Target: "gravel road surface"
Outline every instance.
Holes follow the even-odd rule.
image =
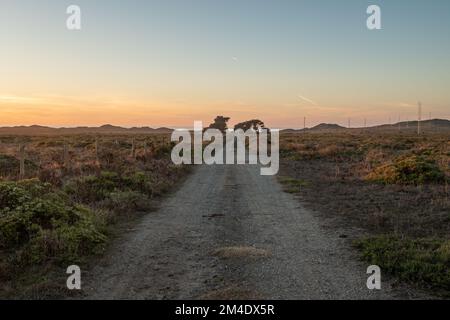
[[[296,197],[284,192],[274,176],[260,176],[259,167],[250,165],[203,165],[197,167],[181,188],[165,200],[157,211],[146,215],[134,228],[115,241],[105,258],[83,278],[84,291],[88,299],[330,299],[388,299],[396,297],[386,282],[380,291],[369,291],[366,286],[366,266],[358,261],[347,240],[339,237],[339,232],[323,226],[319,218],[303,208]]]

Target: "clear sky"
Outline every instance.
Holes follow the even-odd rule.
[[[416,118],[417,100],[423,101],[425,118],[431,113],[433,118],[450,118],[450,1],[446,0],[304,0],[69,0],[2,0],[0,4],[0,126],[36,124],[58,126],[97,125],[108,123],[125,126],[192,126],[194,119],[210,122],[215,115],[229,115],[234,122],[258,117],[272,127],[301,127],[305,115],[309,125],[325,122],[345,124],[350,116],[354,126],[361,125],[366,117],[368,124],[383,123]],[[72,4],[80,5],[82,12],[82,31],[66,30],[66,8]],[[370,31],[366,28],[366,10],[369,4],[378,4],[382,11],[382,30]]]

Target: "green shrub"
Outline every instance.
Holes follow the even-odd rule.
[[[176,144],[174,142],[166,143],[160,144],[154,148],[153,157],[156,159],[170,159],[170,157],[172,150],[175,145]]]
[[[0,177],[11,177],[9,176],[15,177],[19,175],[20,160],[15,157],[8,155],[0,154]],[[25,159],[25,171],[26,173],[30,173],[30,172],[34,173],[37,171],[38,167],[35,163],[27,159]]]
[[[28,192],[21,187],[17,183],[11,182],[0,182],[0,217],[2,213],[16,208],[16,207],[25,202],[30,200],[31,198]]]
[[[288,193],[298,193],[303,189],[301,188],[306,187],[310,184],[307,181],[300,179],[291,178],[291,177],[280,176],[278,179],[280,183],[284,186],[284,191]]]
[[[12,173],[17,173],[19,169],[19,160],[12,156],[6,155],[0,155],[0,176],[7,176],[11,174]]]
[[[143,211],[151,209],[151,203],[148,197],[143,194],[139,192],[133,191],[119,191],[110,193],[107,199],[102,202],[102,207],[112,210],[120,214],[133,212],[138,211]]]
[[[384,270],[398,277],[402,280],[421,284],[435,288],[447,289],[450,288],[450,241],[439,239],[411,239],[388,236],[378,236],[357,241],[354,245],[361,250],[363,259],[372,264],[378,265]]]
[[[0,182],[0,249],[15,253],[15,261],[21,265],[26,265],[43,262],[48,259],[55,259],[59,261],[75,261],[84,255],[92,252],[102,244],[106,239],[105,235],[98,230],[98,224],[94,218],[94,213],[85,207],[73,204],[65,194],[53,191],[49,184],[45,184],[37,180],[27,180],[19,182]]]
[[[142,198],[145,196],[151,197],[158,184],[153,182],[150,176],[144,172],[140,171],[121,176],[116,173],[108,172],[103,172],[98,176],[89,176],[75,179],[69,182],[65,187],[65,191],[72,196],[73,199],[81,203],[90,204],[96,203],[111,199],[111,194],[115,193],[116,194],[131,192],[136,192],[135,196],[140,193],[139,197]],[[131,196],[133,193],[129,193]]]
[[[92,203],[100,201],[106,199],[110,193],[122,186],[123,182],[119,175],[117,173],[109,172],[101,172],[100,176],[88,176],[74,179],[68,183],[65,187],[65,191],[73,197],[76,201],[84,203]]]
[[[375,168],[370,174],[366,176],[366,180],[390,184],[419,185],[427,183],[443,183],[445,180],[445,175],[440,169],[436,162],[432,159],[415,155],[413,156],[397,158],[393,163]]]
[[[154,184],[150,176],[144,172],[140,171],[139,171],[123,178],[124,180],[124,185],[131,190],[139,192],[148,196],[152,196],[154,189]]]

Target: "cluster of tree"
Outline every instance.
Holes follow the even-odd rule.
[[[264,122],[261,122],[263,121],[256,119],[252,119],[254,120],[251,120],[239,123],[234,126],[234,130],[242,129],[244,132],[250,129],[257,131],[260,129],[262,129],[266,128]],[[214,119],[214,123],[210,124],[208,128],[207,129],[211,128],[220,130],[221,132],[225,132],[228,128],[228,122],[230,119],[230,117],[218,116]]]
[[[250,129],[257,131],[260,129],[264,129],[265,128],[265,124],[261,120],[255,119],[247,121],[235,125],[234,130],[242,129],[244,132]]]
[[[221,131],[223,133],[228,129],[228,125],[227,124],[230,119],[229,117],[219,116],[218,116],[214,119],[214,123],[210,124],[208,128],[205,129],[217,129]]]

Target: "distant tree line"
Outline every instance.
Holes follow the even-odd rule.
[[[246,131],[250,129],[257,131],[261,129],[265,129],[266,128],[264,122],[260,120],[256,119],[252,119],[244,122],[239,123],[234,126],[234,130],[243,129],[241,130]],[[221,131],[223,134],[228,128],[228,122],[230,118],[231,117],[217,116],[212,124],[211,123],[207,129],[217,129]]]

